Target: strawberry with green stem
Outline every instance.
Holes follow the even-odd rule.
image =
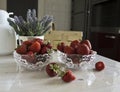
[[[65,82],[70,82],[76,79],[75,74],[74,76],[71,70],[66,70],[68,71],[65,71],[62,77],[62,80]]]
[[[71,70],[63,70],[62,67],[61,67],[56,63],[49,63],[46,67],[46,71],[49,76],[52,77],[56,76],[57,74],[60,78],[61,76],[61,79],[65,82],[70,82],[76,79],[75,75],[73,74]]]
[[[60,69],[59,65],[58,64],[53,62],[54,63],[49,63],[46,67],[46,71],[49,76],[52,77],[56,76],[58,72]]]

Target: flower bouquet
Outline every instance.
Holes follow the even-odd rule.
[[[48,31],[52,28],[51,22],[52,24],[53,20],[53,16],[48,15],[44,16],[41,20],[38,20],[37,16],[36,18],[36,10],[34,9],[31,10],[29,9],[28,8],[26,20],[24,20],[22,16],[14,16],[13,20],[10,18],[8,18],[8,20],[9,24],[13,27],[16,33],[20,36],[42,36]]]

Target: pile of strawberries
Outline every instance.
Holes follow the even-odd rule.
[[[87,40],[80,40],[82,41],[78,40],[74,40],[68,45],[67,45],[63,42],[62,42],[57,45],[57,49],[67,55],[66,61],[68,59],[72,60],[72,61],[74,64],[78,64],[84,60],[89,61],[92,59],[91,56],[87,57],[88,56],[82,56],[85,55],[89,55],[89,54],[93,55],[94,51],[93,52],[92,47],[90,41],[86,39]]]
[[[16,51],[17,53],[22,55],[24,59],[25,59],[29,62],[32,63],[36,63],[37,62],[35,58],[36,55],[42,55],[48,53],[48,50],[49,52],[52,48],[51,44],[49,43],[50,42],[46,43],[41,39],[37,38],[33,38],[35,39],[23,41],[21,45],[16,48]]]
[[[91,44],[89,40],[81,40],[83,41],[78,40],[74,40],[70,43],[69,47],[67,44],[66,46],[64,42],[62,42],[57,45],[57,49],[62,52],[68,54],[76,54],[83,55],[87,55],[92,53],[92,48]]]

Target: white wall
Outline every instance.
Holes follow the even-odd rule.
[[[56,30],[70,30],[71,16],[71,0],[37,0],[39,1],[38,14],[39,17],[49,14],[49,15],[53,15],[54,19],[55,27]]]
[[[38,18],[41,19],[44,15],[44,5],[45,7],[44,2],[45,4],[44,0],[38,0]]]
[[[5,10],[7,9],[6,4],[6,0],[0,0],[0,9]]]

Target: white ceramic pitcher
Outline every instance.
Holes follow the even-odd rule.
[[[16,47],[17,45],[16,39],[16,35],[14,30],[9,24],[7,20],[7,17],[8,19],[10,14],[6,12],[8,11],[3,10],[0,10],[0,55],[5,55],[12,54],[12,53]]]

